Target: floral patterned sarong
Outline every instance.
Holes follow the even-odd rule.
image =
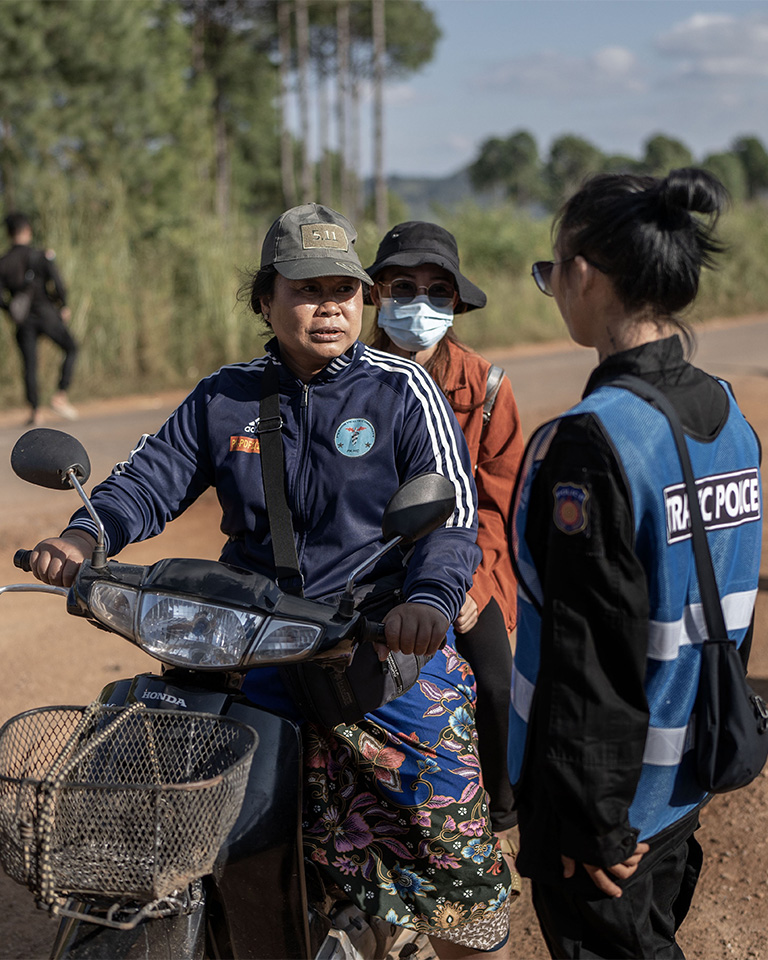
[[[468,664],[447,644],[422,670],[417,684],[401,697],[351,726],[341,724],[331,730],[308,725],[305,735],[305,855],[317,865],[326,882],[337,885],[362,910],[412,930],[481,950],[494,949],[507,936],[510,874],[490,828],[486,793],[481,784],[474,720],[474,680]]]

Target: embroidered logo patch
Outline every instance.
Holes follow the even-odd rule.
[[[336,224],[320,223],[301,225],[302,245],[304,249],[321,248],[332,248],[349,251],[349,242],[345,230]]]
[[[587,504],[589,497],[589,492],[586,487],[580,484],[558,482],[553,489],[554,504],[553,519],[556,527],[566,534],[574,534],[583,531],[587,525]]]
[[[249,453],[260,453],[260,443],[257,437],[240,436],[234,435],[230,437],[230,451]]]
[[[359,457],[368,453],[375,443],[375,430],[372,424],[366,419],[350,419],[343,422],[338,428],[335,435],[335,445],[339,452],[348,457]]]

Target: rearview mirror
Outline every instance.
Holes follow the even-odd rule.
[[[28,431],[16,443],[11,454],[11,465],[14,472],[23,480],[41,486],[54,489],[72,489],[73,485],[67,472],[71,470],[81,484],[88,480],[91,470],[89,458],[83,446],[77,439],[61,431],[45,428],[39,428]]]
[[[443,475],[435,473],[429,473],[412,478],[404,483],[393,495],[386,506],[382,523],[382,532],[386,543],[396,537],[411,542],[417,540],[441,526],[452,515],[456,505],[456,495],[453,483]]]

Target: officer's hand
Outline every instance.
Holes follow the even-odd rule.
[[[61,318],[64,323],[68,323],[71,318],[71,312],[70,308],[65,306],[61,308],[60,313]]]
[[[465,633],[472,629],[478,622],[479,614],[477,604],[471,596],[467,595],[458,617],[454,622],[454,628],[457,633]]]
[[[69,531],[61,537],[42,540],[33,550],[30,559],[32,573],[40,580],[51,585],[67,587],[71,586],[83,561],[91,558],[96,545],[95,539],[84,531],[80,532]]]
[[[435,608],[427,604],[419,603],[403,603],[392,609],[384,618],[386,644],[377,644],[379,658],[384,661],[389,651],[399,650],[407,654],[415,653],[421,655],[432,654],[438,650],[444,641],[449,625],[447,618]]]
[[[584,868],[596,886],[604,893],[612,897],[618,898],[622,897],[622,888],[613,882],[608,875],[608,871],[619,879],[626,880],[634,874],[644,854],[650,849],[648,843],[638,843],[633,854],[624,861],[604,869],[593,865],[583,864]],[[572,858],[561,856],[563,867],[563,876],[567,879],[573,876],[575,871],[575,862]]]

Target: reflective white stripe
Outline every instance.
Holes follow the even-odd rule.
[[[649,625],[649,635],[648,656],[656,660],[667,661],[677,659],[680,645],[702,643],[706,636],[706,627],[702,605],[698,603],[687,607],[682,618],[674,622],[651,621]],[[757,595],[757,590],[752,590],[730,594],[723,598],[722,605],[727,630],[745,629],[749,626]]]
[[[675,766],[679,763],[686,748],[688,726],[676,728],[665,728],[649,727],[647,734],[643,758],[643,763],[658,766]]]
[[[533,696],[535,688],[535,684],[530,681],[517,671],[513,663],[512,679],[511,682],[511,699],[512,705],[518,715],[527,723],[529,718]]]
[[[457,508],[453,518],[448,520],[446,527],[455,525],[470,527],[474,520],[475,511],[471,474],[464,469],[458,449],[456,436],[449,419],[449,410],[442,401],[439,389],[430,375],[415,363],[401,360],[395,356],[367,347],[361,356],[361,360],[376,368],[405,377],[412,392],[422,406],[431,443],[437,471],[447,476],[455,485],[457,496]]]
[[[517,556],[517,565],[521,578],[521,582],[538,603],[543,606],[543,594],[542,589],[537,572],[533,566]]]

